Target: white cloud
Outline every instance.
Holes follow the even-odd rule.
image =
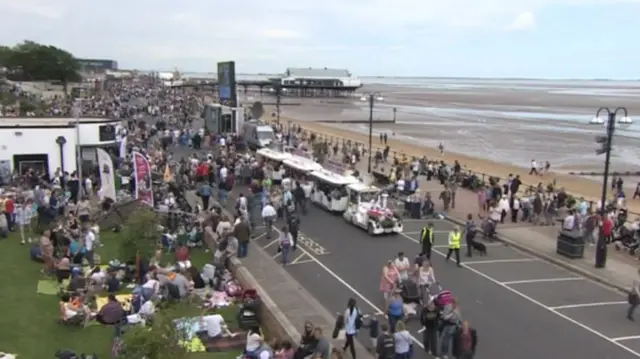
[[[535,15],[531,12],[524,12],[519,14],[515,17],[511,23],[506,26],[506,29],[512,31],[516,31],[530,29],[535,27]]]
[[[316,62],[337,66],[354,58],[367,59],[403,51],[418,51],[416,43],[446,45],[453,35],[462,36],[477,29],[500,30],[494,24],[509,24],[508,29],[524,29],[536,24],[534,15],[555,5],[636,3],[640,0],[351,0],[270,0],[239,0],[231,1],[192,0],[183,3],[170,0],[111,0],[108,7],[96,10],[94,2],[83,0],[0,0],[0,44],[11,44],[27,39],[63,47],[78,56],[113,58],[124,66],[140,68],[169,68],[190,61],[206,68],[220,60],[237,59],[240,68],[260,69],[267,53],[272,65],[283,69],[289,66],[309,66]]]

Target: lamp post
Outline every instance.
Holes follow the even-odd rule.
[[[369,174],[372,172],[372,150],[373,128],[373,113],[374,105],[376,101],[384,101],[383,97],[378,93],[370,93],[372,94],[365,95],[361,97],[361,101],[369,101],[369,127],[368,150],[368,165],[367,170]]]
[[[60,164],[61,171],[64,175],[65,170],[64,153],[64,149],[63,151],[64,146],[66,143],[66,138],[63,136],[58,136],[55,141],[58,146],[59,146]]]
[[[81,104],[81,98],[76,98],[73,105],[72,112],[75,119],[76,143],[76,172],[79,185],[78,189],[80,197],[83,194],[82,189],[83,188],[82,183],[82,161],[80,139],[80,126]]]
[[[604,220],[606,213],[606,205],[608,184],[610,161],[612,147],[612,143],[615,130],[616,122],[623,124],[629,124],[633,122],[628,116],[627,108],[619,107],[612,111],[608,108],[602,107],[598,109],[595,117],[589,124],[603,125],[603,123],[606,127],[606,135],[602,136],[596,136],[596,142],[603,146],[595,151],[597,155],[605,154],[605,160],[601,200],[599,211]],[[607,245],[602,226],[600,232],[596,248],[595,268],[603,268],[606,266],[607,252]],[[599,115],[605,111],[608,117],[604,120]],[[618,120],[617,116],[620,111],[625,115]]]

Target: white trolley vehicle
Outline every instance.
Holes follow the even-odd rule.
[[[268,148],[263,148],[256,151],[256,153],[259,157],[263,157],[265,160],[281,163],[284,161],[293,157],[291,153],[279,151]]]
[[[323,169],[311,173],[310,176],[313,181],[314,185],[311,197],[311,202],[331,212],[342,214],[346,209],[349,202],[349,193],[347,187],[348,185],[360,182],[358,179],[352,176],[345,176]]]
[[[361,182],[356,183],[347,185],[347,189],[349,193],[349,202],[346,210],[343,215],[344,219],[355,226],[366,229],[369,235],[394,234],[403,232],[403,225],[401,219],[392,211],[387,208],[388,195],[380,191],[377,187],[371,186]]]
[[[322,169],[321,165],[311,159],[295,155],[291,155],[290,158],[283,160],[282,162],[285,167],[286,168],[296,174],[308,175],[310,173]]]

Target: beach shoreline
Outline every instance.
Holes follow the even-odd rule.
[[[466,170],[485,175],[485,179],[489,176],[499,177],[504,181],[510,174],[519,175],[524,185],[536,187],[540,182],[544,186],[551,182],[556,181],[556,188],[563,188],[569,193],[577,197],[583,197],[587,200],[596,203],[600,200],[602,189],[602,183],[590,179],[552,172],[543,176],[529,175],[527,168],[521,167],[506,163],[501,163],[493,160],[474,157],[464,154],[447,151],[441,156],[436,146],[406,142],[401,139],[388,136],[388,143],[392,156],[394,151],[400,157],[404,153],[410,158],[414,156],[419,157],[425,156],[430,159],[443,160],[449,164],[457,160]],[[368,135],[353,130],[330,125],[325,123],[308,121],[289,116],[281,116],[280,124],[285,125],[289,123],[299,125],[303,130],[323,135],[347,139],[368,145]],[[629,197],[628,209],[632,214],[640,216],[640,200],[633,200]],[[380,143],[378,135],[374,134],[373,143],[373,151],[384,148],[384,145]],[[627,195],[632,195],[634,191],[627,190]],[[611,196],[610,190],[607,196]]]

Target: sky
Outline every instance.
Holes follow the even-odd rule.
[[[61,0],[0,0],[0,44],[9,45],[28,40],[60,47],[80,58],[112,59],[118,61],[120,68],[157,71],[178,69],[183,72],[215,72],[218,61],[235,61],[237,73],[281,73],[288,67],[346,68],[360,76],[398,76],[640,79],[640,20],[640,0],[295,0],[235,0],[231,1],[207,0],[172,1],[168,0],[99,1]]]

